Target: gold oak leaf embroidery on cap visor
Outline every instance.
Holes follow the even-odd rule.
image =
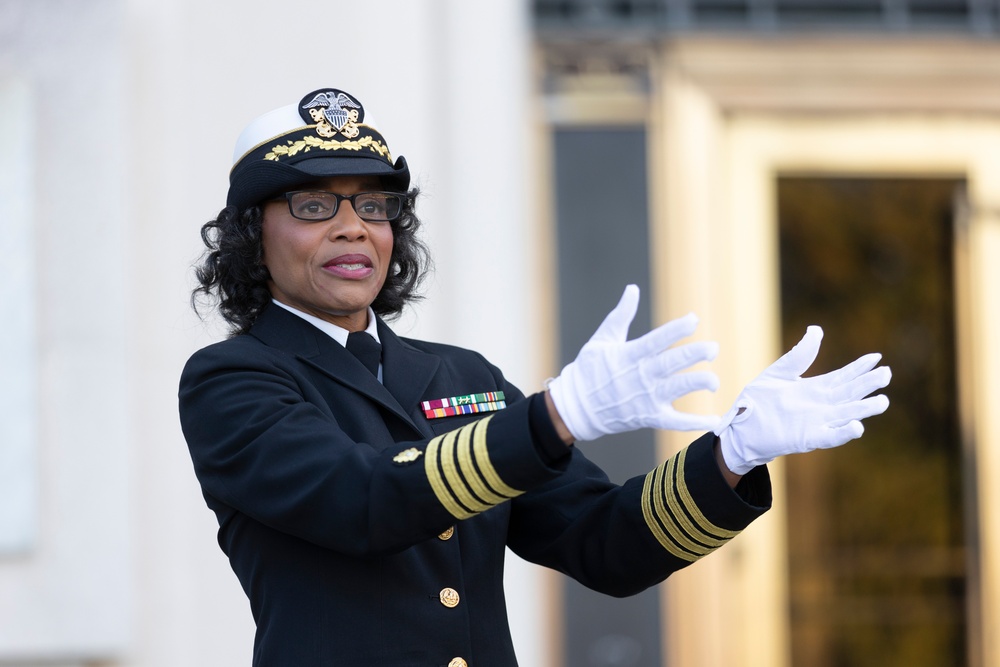
[[[669,553],[682,560],[693,562],[710,553],[740,533],[720,528],[708,520],[696,504],[687,487],[683,473],[687,452],[686,448],[647,474],[644,484],[642,498],[642,511],[647,525],[657,540]]]
[[[355,141],[322,140],[316,137],[307,136],[297,141],[288,140],[285,144],[279,144],[272,147],[270,152],[265,155],[263,159],[268,160],[279,161],[282,156],[294,157],[299,151],[309,152],[312,147],[321,150],[342,150],[359,151],[367,149],[391,160],[391,156],[387,147],[376,139],[367,136]]]
[[[425,451],[425,471],[435,495],[448,512],[458,519],[466,519],[524,493],[505,484],[492,464],[487,447],[487,433],[492,416],[431,439]]]

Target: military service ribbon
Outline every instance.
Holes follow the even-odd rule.
[[[421,402],[425,416],[430,419],[452,416],[496,411],[506,407],[504,391],[477,393]]]

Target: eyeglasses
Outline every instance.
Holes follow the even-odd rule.
[[[321,191],[293,191],[284,193],[292,216],[298,219],[310,221],[321,221],[333,218],[338,211],[340,202],[346,200],[350,201],[355,213],[363,220],[370,222],[387,222],[395,220],[401,215],[407,198],[405,194],[390,192],[362,192],[351,195],[345,195]]]

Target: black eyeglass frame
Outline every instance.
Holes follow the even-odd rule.
[[[350,201],[352,208],[359,217],[367,222],[374,222],[378,223],[393,222],[402,216],[407,201],[409,197],[406,193],[386,191],[368,191],[356,193],[352,195],[344,195],[332,192],[319,190],[298,190],[285,192],[274,200],[279,201],[284,198],[287,203],[290,214],[297,219],[312,222],[325,221],[334,218],[339,211],[341,202],[345,200]],[[324,217],[314,217],[304,218],[296,214],[292,201],[293,197],[300,194],[315,194],[333,196],[335,202],[330,214]],[[356,204],[356,198],[371,195],[385,195],[397,199],[399,203],[399,209],[395,216],[384,218],[374,218],[366,217],[364,213],[358,210]]]

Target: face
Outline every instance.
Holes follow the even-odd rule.
[[[387,222],[367,222],[358,217],[349,201],[341,201],[333,219],[321,221],[300,220],[291,215],[286,201],[282,199],[264,204],[262,231],[263,262],[270,274],[269,289],[275,300],[352,331],[361,331],[367,327],[367,309],[381,290],[388,272],[393,246],[392,226]],[[346,195],[382,189],[378,180],[370,177],[343,176],[330,178],[300,189],[314,189]]]

